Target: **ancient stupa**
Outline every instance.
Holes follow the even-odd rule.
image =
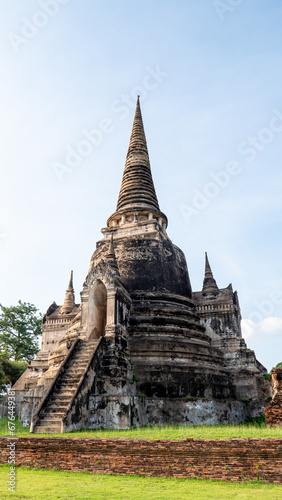
[[[126,428],[136,425],[172,423],[195,424],[203,423],[238,422],[261,413],[269,390],[263,377],[266,370],[256,359],[254,352],[248,349],[242,337],[240,325],[241,316],[238,298],[231,285],[222,289],[217,287],[207,256],[203,291],[192,293],[185,256],[181,250],[171,242],[167,233],[168,218],[160,209],[153,181],[142,117],[138,98],[135,116],[116,210],[108,219],[106,228],[102,229],[103,239],[99,241],[91,258],[89,270],[81,294],[81,304],[75,304],[72,274],[63,305],[52,304],[43,319],[43,334],[41,351],[14,387],[16,391],[19,416],[24,425],[31,425],[31,432],[60,432],[83,428]]]

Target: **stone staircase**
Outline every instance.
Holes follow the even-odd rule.
[[[100,340],[93,340],[89,341],[79,340],[71,356],[64,367],[63,373],[61,374],[62,366],[56,377],[54,386],[48,394],[48,397],[42,410],[38,412],[38,416],[32,432],[39,433],[60,433],[63,419],[66,414],[73,397],[92,357]]]

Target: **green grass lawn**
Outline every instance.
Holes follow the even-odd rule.
[[[37,500],[49,499],[56,500],[102,500],[106,499],[115,500],[143,500],[147,499],[158,500],[180,500],[184,499],[225,500],[280,500],[282,496],[282,485],[261,484],[257,482],[243,483],[231,483],[191,479],[151,478],[128,476],[94,475],[86,473],[80,473],[60,471],[47,471],[38,469],[18,468],[16,474],[16,489],[15,493],[7,491],[6,479],[9,468],[5,466],[0,466],[0,500],[12,499]]]
[[[282,438],[282,427],[271,428],[267,428],[265,423],[257,424],[244,424],[235,425],[197,426],[170,425],[166,426],[151,426],[139,427],[127,430],[86,430],[63,434],[39,434],[43,436],[76,437],[86,438],[84,437],[99,438],[125,438],[148,439],[170,439],[175,440],[187,438],[202,439],[226,439],[239,438],[243,439],[248,438]],[[23,428],[17,420],[17,425],[16,436],[30,436],[29,428]],[[9,435],[7,423],[7,419],[0,419],[0,436]],[[38,434],[33,435],[38,437]]]

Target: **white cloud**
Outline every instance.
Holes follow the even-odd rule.
[[[243,319],[241,324],[243,337],[246,339],[252,338],[252,339],[264,336],[264,337],[269,336],[273,337],[278,336],[282,337],[282,318],[274,317],[266,317],[261,323],[257,325],[252,321],[248,319]]]

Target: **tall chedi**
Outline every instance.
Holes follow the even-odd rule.
[[[202,423],[239,422],[261,410],[261,402],[255,403],[249,408],[247,403],[238,400],[246,397],[260,399],[264,389],[263,367],[260,368],[255,357],[245,346],[240,332],[240,310],[237,296],[230,285],[225,289],[218,289],[206,255],[205,277],[202,291],[193,294],[184,253],[171,241],[167,233],[167,218],[160,208],[154,185],[140,106],[138,97],[131,136],[115,212],[108,218],[106,227],[102,229],[103,238],[97,242],[81,294],[81,305],[75,305],[72,275],[63,306],[52,305],[43,327],[55,333],[52,338],[52,350],[48,358],[48,369],[38,381],[37,387],[29,394],[34,406],[43,395],[31,421],[31,432],[50,432],[67,431],[82,428],[126,428],[135,425],[174,423]],[[61,325],[60,335],[54,329],[54,325]],[[245,367],[247,359],[248,364],[247,379]],[[27,399],[23,398],[23,409]]]
[[[171,242],[167,234],[167,217],[160,209],[153,181],[147,145],[140,106],[138,98],[131,136],[122,179],[116,210],[108,219],[106,228],[102,229],[105,238],[99,242],[91,260],[87,285],[92,281],[91,276],[97,272],[97,268],[102,269],[109,246],[109,241],[113,236],[115,256],[118,268],[120,281],[130,296],[132,302],[127,327],[129,353],[137,381],[137,392],[151,396],[170,398],[187,396],[202,397],[232,397],[232,388],[231,377],[224,366],[222,354],[211,346],[211,342],[195,311],[187,265],[183,252]],[[92,292],[84,290],[82,296],[85,303]],[[85,327],[88,332],[92,331],[87,324],[85,305]]]

